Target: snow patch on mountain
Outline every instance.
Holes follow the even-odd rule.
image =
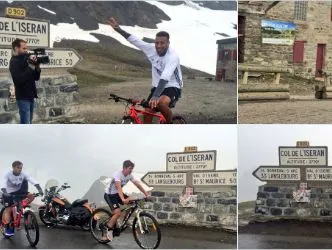
[[[135,26],[121,26],[128,32],[136,35],[141,38],[145,37],[153,39],[158,31],[164,30],[170,33],[171,46],[179,55],[181,64],[188,67],[206,72],[211,74],[215,74],[217,51],[217,46],[216,41],[224,38],[216,33],[226,33],[231,37],[236,37],[236,31],[233,27],[232,23],[237,23],[237,16],[236,11],[232,11],[212,10],[198,5],[189,1],[188,3],[174,6],[155,1],[147,1],[149,4],[154,5],[164,11],[171,19],[170,21],[163,21],[157,25],[158,29],[152,29]],[[114,38],[124,45],[133,48],[137,49],[128,42],[108,25],[100,24],[98,29],[86,31],[79,28],[76,23],[72,24],[64,23],[59,23],[56,25],[51,25],[51,32],[50,36],[52,45],[54,41],[59,41],[63,39],[73,39],[94,42],[100,42],[90,33],[95,33],[105,35]]]
[[[42,7],[39,5],[37,5],[38,8],[43,10],[51,14],[56,15],[56,12],[50,10],[46,8]]]

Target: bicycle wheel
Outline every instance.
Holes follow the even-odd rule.
[[[0,230],[3,236],[7,238],[9,238],[5,236],[5,230],[6,230],[2,222],[2,219],[3,213],[5,209],[4,207],[3,207],[0,212]]]
[[[135,120],[131,117],[130,116],[126,116],[124,117],[123,118],[123,119],[121,123],[122,124],[136,124]]]
[[[39,227],[36,216],[35,215],[32,211],[28,211],[24,213],[24,222],[26,234],[26,236],[31,246],[33,247],[37,245],[39,240]]]
[[[99,243],[106,244],[111,241],[106,238],[107,226],[108,221],[110,220],[112,216],[111,212],[103,208],[99,208],[95,210],[94,210],[91,217],[90,224],[90,230],[92,235],[94,239],[98,241]]]
[[[150,214],[145,212],[141,212],[139,216],[139,217],[142,227],[143,233],[141,230],[138,221],[137,217],[136,216],[133,222],[133,232],[134,238],[139,247],[143,249],[154,249],[158,248],[159,245],[161,240],[161,231],[158,223],[156,219]],[[147,244],[148,240],[152,240],[152,244]],[[140,235],[144,236],[144,240],[140,238]]]
[[[181,116],[173,116],[172,120],[173,124],[187,124],[186,120]]]

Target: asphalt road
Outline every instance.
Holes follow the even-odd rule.
[[[45,249],[49,248],[66,249],[91,249],[95,248],[102,249],[137,249],[139,248],[134,239],[130,229],[126,231],[118,237],[117,237],[110,243],[105,245],[97,243],[92,237],[89,232],[85,232],[77,228],[70,227],[48,228],[44,226],[40,226],[40,241],[36,247]],[[159,248],[164,249],[172,249],[176,248],[181,249],[203,249],[207,248],[214,249],[236,249],[236,235],[221,231],[203,228],[192,228],[168,227],[162,226],[162,238]],[[1,249],[18,249],[30,248],[29,244],[26,238],[24,229],[23,228],[15,233],[17,234],[10,239],[1,238],[0,245]]]
[[[258,223],[239,228],[239,249],[332,249],[332,224],[330,223],[313,222],[293,221],[286,221],[282,222],[278,222]]]

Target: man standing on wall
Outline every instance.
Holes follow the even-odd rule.
[[[15,94],[20,116],[20,124],[31,124],[33,119],[34,106],[35,102],[34,99],[37,98],[37,91],[35,81],[39,81],[41,72],[40,65],[36,63],[38,59],[34,56],[29,56],[27,52],[28,51],[27,42],[21,39],[15,39],[12,44],[13,54],[10,63],[9,69],[14,83],[15,89]]]

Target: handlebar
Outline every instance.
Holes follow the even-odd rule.
[[[130,104],[135,105],[139,105],[145,108],[149,108],[149,102],[145,100],[144,99],[139,101],[140,100],[134,100],[130,98],[126,98],[118,96],[114,94],[110,93],[109,101],[110,100],[114,100],[115,102],[124,101]]]
[[[129,204],[130,203],[133,203],[131,204],[137,203],[141,201],[147,201],[145,202],[151,201],[151,199],[145,198],[142,198],[138,199],[130,200]]]

